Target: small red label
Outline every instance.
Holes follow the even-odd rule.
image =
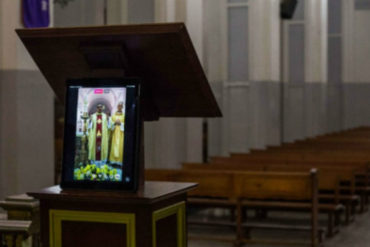
[[[104,92],[104,90],[102,89],[95,89],[94,92],[94,94],[103,94]]]

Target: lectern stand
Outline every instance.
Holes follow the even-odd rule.
[[[16,30],[19,36],[47,80],[61,101],[65,101],[65,88],[67,79],[135,77],[141,79],[141,121],[154,121],[162,117],[220,117],[221,113],[207,80],[184,24],[180,23],[164,24],[69,28],[27,29]],[[41,191],[28,194],[40,200],[41,230],[43,247],[105,246],[150,247],[186,247],[185,207],[187,191],[195,187],[195,184],[152,182],[144,182],[144,152],[142,147],[141,152],[139,189],[137,193],[119,192],[107,192],[88,190],[61,190],[58,186],[47,188]]]

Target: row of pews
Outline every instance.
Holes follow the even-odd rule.
[[[146,169],[146,176],[147,180],[194,182],[200,183],[198,188],[189,193],[188,204],[190,208],[224,208],[230,211],[230,219],[189,220],[188,224],[232,227],[235,231],[235,235],[231,237],[219,236],[202,236],[203,239],[213,239],[233,242],[237,246],[247,243],[262,242],[266,244],[307,244],[311,246],[320,246],[324,241],[325,237],[331,237],[339,232],[341,227],[350,224],[360,215],[368,209],[368,198],[370,190],[369,182],[370,142],[370,128],[362,127],[354,129],[287,144],[276,147],[269,147],[265,150],[253,150],[249,153],[233,153],[228,157],[212,157],[208,163],[186,163],[181,170],[155,169]],[[257,239],[251,236],[250,232],[255,229],[260,229],[296,231],[305,231],[310,233],[310,238],[303,241],[285,239]],[[299,226],[294,223],[287,224],[280,221],[265,223],[264,219],[273,211],[282,211],[297,212],[297,216],[301,214],[309,214],[309,219],[307,223]],[[251,219],[249,211],[256,212],[255,217],[259,218],[261,222]],[[326,225],[319,224],[319,220],[324,217]]]

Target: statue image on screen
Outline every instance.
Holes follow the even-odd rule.
[[[74,170],[74,180],[105,181],[122,181],[122,172],[124,148],[125,114],[126,88],[79,88],[78,93],[76,127],[76,146]]]

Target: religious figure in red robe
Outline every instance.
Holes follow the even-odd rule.
[[[97,107],[97,111],[91,115],[89,122],[88,129],[88,159],[93,163],[97,165],[103,164],[107,162],[108,155],[109,129],[109,119],[107,115],[103,111],[103,105],[98,103]]]

